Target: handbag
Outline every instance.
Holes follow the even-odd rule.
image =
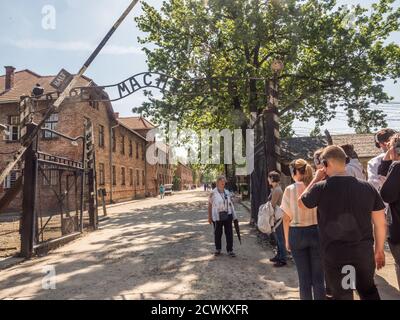
[[[223,222],[228,220],[229,216],[227,211],[222,211],[220,212],[219,213],[219,220]]]

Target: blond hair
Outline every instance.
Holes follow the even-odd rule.
[[[295,171],[295,172],[299,172],[301,174],[301,178],[300,181],[304,183],[307,187],[310,184],[313,179],[313,169],[312,167],[306,160],[302,159],[298,159],[293,161],[290,165]]]

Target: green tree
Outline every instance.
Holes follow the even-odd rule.
[[[383,112],[371,109],[371,104],[386,102],[392,98],[384,91],[383,82],[388,79],[397,79],[400,75],[400,46],[394,43],[388,43],[387,39],[394,32],[399,30],[400,8],[393,9],[394,0],[381,0],[372,6],[372,13],[358,5],[351,8],[345,6],[337,7],[334,0],[277,1],[243,0],[166,0],[163,4],[160,12],[147,4],[142,5],[144,14],[136,19],[139,29],[146,34],[138,40],[144,45],[150,70],[163,72],[181,79],[222,77],[255,78],[272,78],[271,64],[276,58],[284,62],[284,71],[279,75],[281,130],[283,136],[291,135],[293,119],[306,120],[316,117],[315,133],[325,123],[335,117],[337,108],[341,105],[346,111],[349,125],[359,132],[365,132],[386,124]],[[195,129],[206,128],[231,128],[240,126],[244,129],[248,125],[250,112],[259,111],[265,107],[264,82],[255,80],[239,80],[233,85],[223,87],[212,95],[198,96],[164,93],[162,99],[156,99],[150,92],[146,92],[151,101],[134,110],[161,122],[177,120],[181,126]],[[184,89],[189,89],[190,83],[186,83]]]

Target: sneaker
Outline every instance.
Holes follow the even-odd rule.
[[[282,261],[278,261],[272,266],[279,268],[279,267],[283,267],[287,265],[287,263]]]
[[[236,257],[236,254],[232,251],[227,253],[229,254],[228,255],[231,257]]]
[[[268,260],[271,262],[275,262],[274,263],[279,261],[278,256],[276,256]]]
[[[217,250],[214,252],[214,256],[219,256],[221,254],[221,250]]]

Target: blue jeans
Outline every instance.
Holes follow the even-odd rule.
[[[325,289],[324,273],[320,253],[320,245],[317,225],[314,226],[304,227],[290,227],[289,234],[289,243],[298,274],[301,300],[325,300],[326,296]]]
[[[275,231],[275,237],[277,244],[277,258],[278,258],[280,262],[286,262],[287,251],[286,250],[284,232],[283,225],[283,221],[277,228]]]

